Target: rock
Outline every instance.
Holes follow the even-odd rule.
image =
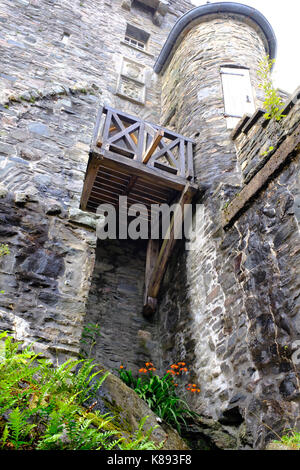
[[[37,122],[29,125],[28,126],[28,130],[32,132],[41,136],[47,137],[51,134],[50,133],[49,127],[42,123],[38,122]]]
[[[209,418],[198,416],[188,423],[183,432],[183,436],[187,442],[188,442],[192,449],[199,450],[234,450],[239,448],[240,434],[242,434],[243,429],[243,425],[231,429],[229,426],[224,426],[219,422]]]
[[[9,155],[11,156],[16,155],[16,150],[14,146],[13,145],[2,142],[0,142],[0,154]]]
[[[14,199],[16,204],[20,205],[24,205],[28,200],[28,198],[27,193],[23,192],[16,192],[15,195]]]
[[[70,208],[69,211],[69,217],[70,221],[77,223],[77,224],[89,227],[95,230],[97,226],[97,221],[102,220],[103,216],[99,215],[99,216],[88,213],[76,208]]]
[[[144,428],[146,431],[151,428],[155,428],[152,433],[151,440],[158,444],[164,442],[162,450],[189,450],[189,448],[182,438],[179,436],[178,432],[165,423],[159,423],[161,421],[138,395],[115,375],[110,374],[106,379],[98,391],[97,399],[98,403],[94,409],[101,409],[101,412],[107,412],[116,416],[116,420],[120,428],[125,435],[130,436],[138,429],[141,419],[148,415]],[[99,370],[105,370],[101,365]]]
[[[46,212],[47,215],[57,215],[61,214],[62,210],[62,209],[61,205],[57,203],[52,203],[54,204],[51,204],[47,207]]]
[[[289,450],[298,450],[296,449],[295,449],[279,442],[271,442],[266,446],[265,450],[274,450],[278,451],[285,450],[291,451]]]
[[[5,198],[8,193],[8,191],[4,185],[2,184],[0,184],[0,198]]]

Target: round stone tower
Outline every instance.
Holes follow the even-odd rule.
[[[232,182],[236,173],[236,161],[233,146],[229,140],[230,132],[245,113],[251,114],[261,105],[262,99],[261,91],[258,87],[257,71],[261,60],[267,55],[274,59],[276,52],[276,41],[274,33],[268,21],[255,9],[238,3],[218,2],[197,7],[182,16],[172,29],[155,65],[155,71],[163,76],[162,99],[162,124],[169,126],[175,126],[177,131],[195,138],[197,145],[194,163],[198,182],[211,185],[215,181]]]
[[[229,136],[244,114],[253,115],[256,109],[262,107],[263,99],[257,75],[260,62],[267,54],[272,60],[276,54],[276,39],[270,24],[257,10],[238,3],[220,2],[197,7],[185,14],[174,26],[156,62],[155,69],[162,79],[162,109],[161,124],[195,140],[194,161],[196,179],[203,191],[196,202],[202,205],[195,210],[196,229],[192,238],[191,250],[185,250],[182,244],[177,257],[171,263],[162,288],[164,295],[159,307],[159,331],[163,339],[161,356],[164,363],[168,364],[180,357],[186,358],[194,373],[193,380],[200,385],[201,392],[191,405],[199,412],[235,426],[246,426],[256,447],[264,444],[261,436],[266,432],[261,422],[251,413],[264,403],[265,395],[260,381],[272,382],[272,377],[261,375],[260,366],[250,345],[258,340],[253,332],[254,324],[248,307],[252,297],[258,296],[250,273],[245,269],[241,275],[239,268],[244,259],[242,252],[243,248],[255,242],[260,247],[259,234],[251,235],[253,220],[244,229],[244,236],[238,226],[226,232],[221,227],[220,218],[225,202],[230,200],[242,184],[242,177],[233,142]]]

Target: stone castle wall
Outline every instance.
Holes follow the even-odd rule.
[[[159,27],[148,13],[122,7],[124,0],[84,0],[74,3],[51,0],[18,0],[14,3],[7,1],[2,2],[0,18],[2,57],[1,83],[0,186],[0,242],[9,244],[10,254],[0,259],[0,288],[6,292],[0,295],[0,328],[13,330],[18,338],[38,342],[37,347],[47,355],[60,361],[79,352],[82,328],[89,322],[100,325],[101,334],[94,349],[95,356],[111,369],[123,362],[134,370],[145,360],[152,359],[161,370],[177,360],[185,360],[191,368],[190,380],[200,383],[202,393],[191,401],[196,410],[221,421],[236,432],[243,431],[242,446],[262,447],[271,434],[265,423],[280,433],[286,424],[295,425],[298,415],[299,385],[296,367],[292,361],[293,345],[299,334],[298,292],[299,286],[299,206],[298,155],[293,155],[226,230],[222,226],[223,208],[264,168],[272,154],[259,158],[271,145],[276,149],[295,129],[298,107],[293,107],[279,129],[270,124],[266,129],[259,120],[235,140],[241,146],[236,150],[226,125],[220,75],[220,65],[249,66],[257,106],[262,105],[255,72],[265,52],[263,41],[254,27],[237,18],[211,18],[208,22],[195,25],[179,43],[163,76],[156,76],[151,68],[175,20],[192,6],[189,1],[173,0]],[[145,244],[123,241],[96,242],[96,218],[78,209],[98,103],[104,103],[166,126],[195,139],[195,171],[203,195],[194,202],[203,205],[196,213],[198,232],[192,242],[192,251],[184,251],[184,242],[178,242],[169,265],[160,294],[158,312],[152,320],[142,318]],[[127,21],[151,34],[147,54],[128,46],[123,41]],[[139,102],[128,66],[138,62],[140,73],[136,91],[146,90],[144,103]],[[124,77],[134,88],[119,88]]]
[[[191,380],[200,384],[202,396],[192,399],[194,408],[238,429],[244,418],[246,423],[245,443],[260,448],[272,434],[268,426],[280,433],[286,425],[294,426],[299,416],[299,371],[291,359],[295,339],[299,338],[299,316],[297,296],[299,269],[298,252],[299,248],[298,191],[299,155],[271,182],[262,190],[252,204],[226,232],[221,227],[221,211],[250,178],[265,165],[270,156],[293,131],[299,122],[299,104],[289,112],[282,124],[271,124],[266,128],[255,114],[247,134],[240,132],[238,154],[226,126],[220,71],[222,64],[249,67],[257,108],[262,103],[256,72],[265,52],[263,42],[251,26],[239,22],[238,18],[219,18],[194,26],[179,43],[163,75],[162,100],[164,117],[173,115],[169,125],[173,124],[178,132],[194,137],[196,141],[194,161],[197,180],[205,194],[194,202],[201,204],[195,215],[198,228],[190,251],[185,251],[183,242],[178,244],[161,288],[158,319],[161,342],[161,367],[179,360],[184,360],[193,365]],[[275,149],[265,157],[260,155],[271,146]]]
[[[95,217],[83,212],[78,209],[98,107],[100,103],[105,103],[139,116],[158,122],[160,111],[160,88],[152,69],[155,59],[173,23],[190,5],[189,1],[181,2],[172,1],[160,27],[155,25],[147,12],[123,9],[121,0],[105,1],[86,0],[73,2],[45,0],[21,0],[13,2],[3,1],[0,9],[1,53],[0,90],[1,116],[0,161],[1,204],[3,211],[1,217],[1,242],[10,245],[10,255],[1,259],[0,283],[5,292],[0,297],[0,328],[14,330],[18,338],[26,337],[27,341],[38,341],[40,350],[58,360],[79,352],[82,327],[91,320],[86,311],[91,282],[96,283],[91,289],[101,293],[101,282],[97,277],[97,266],[103,262],[101,248],[93,275],[96,248]],[[123,58],[139,63],[144,71],[145,103],[137,104],[127,96],[122,97],[117,94]],[[127,22],[137,25],[151,35],[147,54],[123,43]],[[100,319],[107,326],[107,319],[114,320],[113,312],[121,312],[120,295],[116,298],[112,288],[109,300],[100,310],[94,305],[92,316],[96,323]],[[132,307],[130,314],[139,325],[140,311],[137,305],[142,299],[142,264],[144,260],[141,254],[141,261],[131,268],[140,282],[137,291],[130,295]],[[128,329],[132,332],[127,344],[136,344],[136,351],[140,348],[139,329]],[[103,337],[103,347],[111,350],[111,337]],[[123,294],[124,283],[121,278],[118,288]],[[132,256],[131,244],[124,247]],[[89,313],[93,297],[91,293],[89,303]]]
[[[191,5],[189,1],[172,1],[169,10],[163,18],[161,26],[154,25],[151,14],[134,8],[129,11],[121,7],[123,0],[98,1],[92,0],[77,0],[71,3],[64,0],[19,0],[15,2],[3,1],[0,13],[1,49],[2,63],[0,92],[1,102],[21,95],[31,98],[37,98],[44,89],[64,86],[68,88],[92,88],[102,91],[101,102],[156,122],[160,113],[160,91],[157,85],[157,77],[152,70],[154,62],[173,24]],[[143,105],[136,104],[129,100],[118,96],[120,77],[122,71],[122,63],[124,58],[140,64],[143,74],[141,81],[146,87],[146,97]],[[128,46],[124,41],[127,23],[137,26],[150,35],[146,52]],[[130,82],[134,90],[135,81]]]

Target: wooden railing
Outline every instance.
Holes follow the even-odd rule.
[[[106,151],[125,156],[162,172],[167,172],[189,180],[194,180],[193,157],[193,147],[194,141],[181,135],[157,125],[149,123],[138,118],[113,109],[107,106],[104,106],[99,108],[92,144],[93,149],[100,148]]]

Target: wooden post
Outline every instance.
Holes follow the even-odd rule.
[[[100,124],[103,112],[103,106],[100,106],[98,111],[95,126],[92,141],[92,147],[94,147],[97,143],[97,141],[99,133]]]
[[[151,278],[149,282],[148,291],[148,296],[151,297],[156,298],[158,294],[161,282],[163,278],[166,269],[167,263],[171,254],[172,250],[175,245],[176,241],[174,235],[179,228],[179,223],[182,223],[184,217],[179,217],[179,210],[183,216],[184,212],[184,205],[190,203],[194,194],[194,192],[188,183],[181,195],[177,208],[174,213],[170,223],[169,234],[169,238],[166,238],[163,243],[155,266],[152,272]]]
[[[187,184],[181,195],[176,209],[171,220],[169,230],[169,238],[164,239],[164,240],[158,255],[153,256],[156,259],[151,262],[151,270],[150,268],[146,275],[147,279],[143,313],[148,316],[154,313],[156,306],[156,301],[167,265],[169,259],[176,242],[175,234],[180,229],[179,224],[181,224],[183,220],[184,210],[184,205],[190,203],[196,191],[194,187],[189,184]],[[178,217],[181,211],[182,216]],[[148,257],[148,250],[147,252],[147,259]],[[150,277],[148,276],[150,271]],[[150,251],[149,244],[148,246]]]
[[[97,174],[100,164],[100,159],[92,155],[91,154],[90,160],[86,174],[86,178],[85,179],[81,198],[80,205],[81,210],[86,210],[87,205]]]
[[[149,239],[147,249],[146,260],[145,283],[144,305],[143,310],[143,314],[147,317],[151,315],[155,312],[156,308],[157,300],[148,296],[148,288],[151,276],[157,260],[159,253],[159,240],[155,240]]]

